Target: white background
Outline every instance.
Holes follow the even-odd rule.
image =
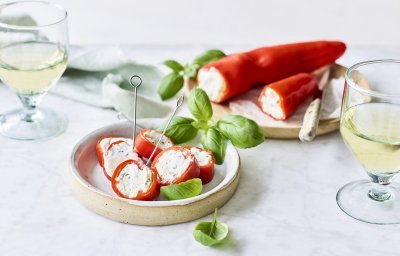
[[[150,46],[154,45],[183,46],[209,46],[228,45],[237,46],[252,45],[257,46],[285,42],[320,39],[337,39],[345,41],[348,45],[370,45],[393,46],[400,45],[400,34],[398,29],[400,24],[400,0],[298,0],[244,0],[237,1],[231,0],[131,0],[114,0],[110,1],[88,0],[52,0],[69,10],[71,44],[112,44]]]

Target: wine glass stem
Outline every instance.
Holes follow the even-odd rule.
[[[368,194],[371,199],[378,201],[385,201],[390,199],[391,195],[391,194],[389,186],[392,180],[393,175],[384,175],[384,176],[372,174],[373,173],[369,173],[370,178],[371,176],[372,185],[371,189],[370,189]]]
[[[41,94],[17,94],[20,99],[23,106],[22,116],[22,120],[26,122],[34,122],[40,119],[40,116],[37,107],[44,95],[44,93],[39,93]]]

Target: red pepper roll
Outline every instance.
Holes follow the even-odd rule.
[[[146,166],[144,163],[133,160],[128,160],[121,163],[116,169],[111,179],[112,187],[115,193],[121,197],[129,199],[138,200],[143,200],[147,201],[152,200],[159,195],[160,191],[160,187],[158,184],[158,176],[156,171]]]
[[[106,137],[99,140],[96,145],[96,151],[100,165],[103,169],[105,175],[110,181],[117,166],[121,163],[125,161],[130,159],[135,160],[140,162],[142,161],[139,157],[137,153],[133,150],[132,139],[117,137]]]
[[[199,177],[202,181],[202,184],[206,184],[210,182],[213,178],[214,177],[214,173],[215,159],[213,153],[209,150],[194,146],[186,146],[191,152],[194,155],[198,165],[200,169],[200,173]]]
[[[301,103],[302,103],[309,97],[315,94],[318,87],[317,79],[312,75],[305,73],[301,73],[271,84],[265,85],[259,98],[259,103],[262,111],[269,115],[276,120],[284,120],[294,113]]]
[[[151,155],[153,151],[155,148],[157,142],[162,134],[162,132],[156,130],[142,129],[137,135],[135,141],[135,149],[138,153],[141,156],[148,159]],[[172,146],[174,145],[171,139],[164,135],[159,144],[155,152],[154,157],[156,157],[162,150]]]
[[[177,184],[194,178],[198,178],[200,174],[200,170],[194,156],[189,149],[181,146],[174,146],[166,149],[159,154],[152,163],[152,168],[155,169],[158,174],[159,179],[158,180],[159,184],[163,186],[173,184]]]
[[[345,52],[346,46],[343,42],[335,41],[314,41],[316,42],[295,43],[291,44],[260,48],[247,52],[230,55],[214,62],[209,63],[200,69],[197,78],[198,84],[208,95],[211,101],[218,103],[243,94],[256,85],[268,84],[302,72],[309,73],[321,67],[334,62],[338,58]]]

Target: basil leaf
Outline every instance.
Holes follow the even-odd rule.
[[[217,129],[213,128],[208,128],[204,133],[201,140],[203,147],[212,151],[214,155],[215,159],[215,163],[220,165],[224,162],[225,154],[227,143],[226,139],[221,135]]]
[[[177,72],[173,72],[162,78],[160,86],[158,92],[162,99],[163,101],[172,97],[183,87],[184,81],[183,77]]]
[[[163,62],[163,64],[170,68],[174,71],[177,72],[182,71],[184,68],[181,64],[174,60],[167,60]]]
[[[210,246],[215,245],[222,242],[227,236],[229,232],[229,228],[228,227],[225,223],[217,222],[217,210],[216,208],[214,212],[213,221],[211,222],[201,222],[197,224],[193,232],[193,233],[195,240],[202,244],[206,246]]]
[[[180,144],[188,141],[192,139],[197,135],[198,131],[199,130],[192,125],[192,123],[196,121],[195,120],[190,118],[177,116],[172,119],[172,120],[168,128],[167,129],[165,134],[176,144]],[[163,126],[159,128],[159,130],[163,130],[165,126],[164,124]]]
[[[196,64],[200,66],[200,67],[205,65],[213,61],[215,61],[222,58],[226,56],[225,53],[220,50],[214,49],[212,49],[205,52],[201,55],[194,59],[193,64]]]
[[[191,113],[196,119],[205,121],[210,120],[213,114],[213,110],[208,95],[201,89],[197,87],[191,91],[191,92],[188,98],[188,106]]]
[[[202,191],[202,183],[201,179],[197,178],[196,178],[177,184],[175,184],[167,186],[162,186],[161,189],[161,193],[169,200],[176,200],[188,198],[193,197],[199,195]]]
[[[247,148],[254,147],[264,142],[264,133],[255,121],[252,120],[239,115],[230,115],[223,118],[217,122],[217,126],[219,131],[227,138],[231,141],[233,145],[239,148]]]

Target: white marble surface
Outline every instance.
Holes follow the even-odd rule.
[[[219,212],[219,220],[228,224],[230,228],[229,238],[223,245],[213,248],[204,247],[193,240],[192,231],[197,221],[165,227],[143,227],[117,223],[89,211],[74,197],[67,183],[67,170],[69,155],[75,143],[83,136],[93,130],[116,120],[115,112],[91,107],[54,96],[48,95],[42,104],[67,114],[70,122],[67,131],[57,138],[42,142],[21,142],[0,137],[0,194],[1,198],[0,219],[0,256],[31,255],[37,256],[46,255],[190,255],[309,255],[316,256],[339,255],[399,255],[400,247],[399,225],[381,226],[362,223],[347,216],[336,206],[335,197],[338,188],[349,182],[366,177],[343,143],[338,133],[322,136],[307,145],[298,141],[268,140],[256,148],[240,151],[242,162],[242,175],[238,190],[234,196]],[[166,58],[188,59],[202,49],[194,48],[131,48],[130,53],[142,62],[157,63]],[[384,57],[400,57],[400,49],[366,48],[351,48],[340,62],[347,65],[361,59]],[[19,106],[18,98],[4,86],[0,86],[0,113]]]

